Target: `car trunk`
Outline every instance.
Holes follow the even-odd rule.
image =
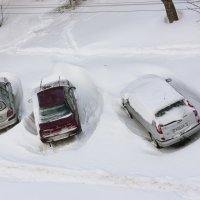
[[[157,121],[161,124],[160,127],[162,132],[166,140],[177,136],[177,137],[181,135],[182,133],[186,132],[198,124],[197,120],[194,113],[190,107],[185,106],[185,109],[177,109],[173,112],[173,116],[166,116],[171,114],[166,114],[165,118],[167,118],[167,117],[171,119],[171,121],[165,124],[159,120]]]

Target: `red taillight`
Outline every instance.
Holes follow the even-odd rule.
[[[11,109],[10,108],[7,112],[7,117],[11,117],[13,114],[13,110]]]
[[[163,134],[162,130],[160,125],[157,125],[155,121],[153,121],[153,123],[156,129],[159,134]]]
[[[63,128],[59,127],[55,127],[51,129],[51,132],[56,132],[61,130]]]
[[[43,134],[48,134],[46,135],[60,131],[62,128],[60,127],[54,127],[49,129],[44,130],[46,129],[42,130],[41,128],[40,133]]]
[[[199,118],[197,110],[194,108],[193,107],[193,112],[196,118],[196,120],[199,124],[200,122],[200,118]]]
[[[186,101],[188,106],[192,108],[192,110],[196,118],[198,123],[200,123],[200,119],[199,119],[197,110],[195,108],[190,101],[186,100],[188,101]]]
[[[196,117],[198,116],[198,114],[197,110],[194,109],[193,112]]]
[[[187,105],[193,108],[194,108],[194,107],[190,101],[189,100],[185,101],[187,102]]]
[[[156,125],[157,132],[160,134],[162,134],[162,130],[159,124],[157,127]]]
[[[41,124],[40,127],[40,134],[48,136],[48,135],[53,134],[59,132],[63,129],[69,129],[76,128],[76,125],[71,122],[68,122],[64,124],[58,124],[57,126],[55,125],[51,127],[52,126],[49,126],[45,127],[45,126]]]

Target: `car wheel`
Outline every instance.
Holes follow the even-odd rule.
[[[17,119],[16,123],[17,125],[20,121],[18,116]]]
[[[46,143],[47,142],[46,139],[45,139],[41,137],[40,139],[42,143]]]
[[[153,135],[149,132],[150,137],[151,141],[151,142],[153,145],[154,146],[158,149],[162,148],[161,147],[155,139],[155,138],[151,136]]]
[[[132,117],[133,119],[133,116],[128,110],[126,106],[127,101],[126,103],[124,99],[122,99],[122,107],[131,119]]]
[[[128,111],[129,110],[125,108],[126,112],[131,119],[133,119],[133,115]]]

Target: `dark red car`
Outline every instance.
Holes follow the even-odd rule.
[[[68,81],[60,81],[57,83],[55,82],[45,86],[41,87],[38,92],[37,92],[33,101],[34,110],[34,114],[39,134],[42,142],[46,142],[50,143],[56,141],[64,139],[77,134],[81,132],[81,126],[77,106],[76,99],[74,93],[75,87]]]

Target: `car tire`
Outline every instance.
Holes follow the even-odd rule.
[[[47,140],[41,137],[40,139],[42,143],[47,143]]]
[[[123,105],[123,108],[127,114],[131,119],[133,119],[133,115],[129,112],[125,105]]]
[[[131,119],[133,119],[133,115],[128,111],[129,110],[125,108],[126,111],[128,115]]]
[[[151,142],[155,148],[156,147],[158,149],[162,148],[161,147],[155,139],[155,138],[151,136],[153,135],[149,132],[150,137],[151,141]]]

